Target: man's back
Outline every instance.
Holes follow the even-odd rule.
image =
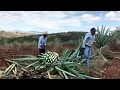
[[[84,38],[82,47],[85,48],[85,45],[87,45],[91,47],[95,39],[95,35],[93,35],[89,32],[88,34],[87,32]]]
[[[40,36],[38,44],[38,48],[43,48],[40,46],[46,46],[47,38],[46,36],[44,39],[44,36]]]

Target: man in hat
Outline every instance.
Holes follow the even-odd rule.
[[[91,52],[91,48],[93,44],[93,43],[98,47],[100,47],[96,44],[95,39],[96,29],[95,28],[91,28],[90,32],[86,33],[86,34],[83,41],[82,48],[82,52],[83,52],[86,59],[86,64],[89,68],[90,64],[90,60]]]
[[[45,31],[42,36],[39,37],[38,46],[38,48],[41,56],[41,53],[45,53],[46,45],[47,41],[47,37],[48,33]]]

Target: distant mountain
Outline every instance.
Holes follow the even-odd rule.
[[[29,33],[34,34],[42,34],[43,32],[34,31],[30,31]]]
[[[23,32],[20,30],[13,30],[16,32]]]
[[[38,34],[42,34],[44,32],[34,31],[24,31],[24,32],[20,30],[13,30],[16,32],[20,32],[24,33],[35,34],[35,35]]]

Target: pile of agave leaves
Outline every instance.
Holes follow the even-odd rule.
[[[93,77],[85,74],[82,69],[82,65],[81,65],[85,60],[86,59],[82,59],[78,62],[76,62],[76,58],[78,54],[81,47],[82,42],[82,38],[80,41],[79,39],[79,45],[77,49],[73,52],[72,51],[68,49],[64,50],[60,57],[57,53],[48,51],[40,56],[38,55],[37,57],[28,55],[26,55],[26,57],[10,59],[11,60],[6,59],[10,65],[4,72],[4,74],[3,78],[8,79],[14,78],[15,79],[25,79],[30,78],[35,79],[33,78],[40,79],[101,79],[99,78]]]

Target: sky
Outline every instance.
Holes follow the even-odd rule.
[[[11,31],[18,30],[26,32],[36,31],[38,32],[42,32],[47,31],[49,33],[65,32],[72,31],[82,31],[89,32],[89,30],[93,27],[97,28],[95,27],[99,26],[100,27],[103,25],[109,28],[111,28],[111,30],[115,30],[116,27],[120,27],[120,11],[0,11],[0,30]]]

